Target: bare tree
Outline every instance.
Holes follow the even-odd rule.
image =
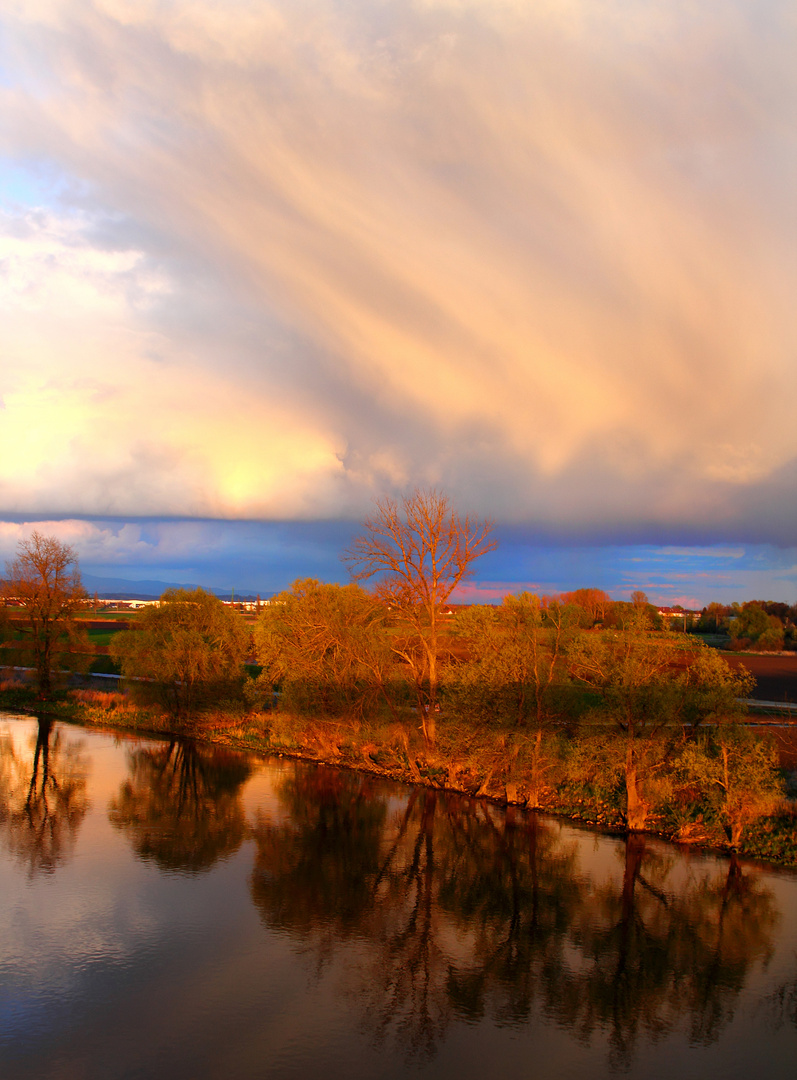
[[[431,746],[435,740],[435,710],[439,673],[441,611],[458,585],[471,574],[474,560],[498,546],[491,538],[492,524],[469,515],[463,518],[454,511],[447,496],[436,490],[416,489],[399,501],[389,498],[376,500],[374,513],[365,520],[363,534],[356,539],[343,557],[356,580],[376,579],[376,592],[395,617],[409,632],[403,639],[397,635],[394,649],[409,667],[414,678],[425,738]]]
[[[74,549],[52,537],[34,531],[29,538],[19,542],[16,559],[6,564],[6,579],[3,583],[2,593],[6,600],[16,601],[24,610],[24,617],[19,628],[30,637],[39,697],[44,700],[50,696],[62,636],[75,637],[77,632],[74,622],[74,614],[83,607],[86,599]]]

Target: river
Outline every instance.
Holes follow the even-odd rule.
[[[363,775],[281,758],[263,759],[180,740],[155,740],[0,714],[0,1075],[6,1080],[151,1078],[478,1078],[701,1078],[793,1078],[797,1056],[797,874],[672,847],[650,838],[606,836],[553,819],[436,790],[395,785]]]

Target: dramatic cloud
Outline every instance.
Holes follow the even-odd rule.
[[[559,0],[530,4],[506,0],[11,0],[0,17],[0,150],[10,167],[0,226],[0,303],[3,363],[0,373],[0,510],[17,515],[174,516],[273,520],[359,517],[372,495],[417,483],[441,484],[463,505],[517,524],[530,521],[561,536],[652,537],[660,530],[694,539],[789,544],[797,533],[796,321],[797,19],[787,0],[738,0],[699,6],[663,0]]]

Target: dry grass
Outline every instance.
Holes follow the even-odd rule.
[[[108,709],[128,709],[132,704],[127,696],[119,692],[109,692],[87,689],[74,689],[69,692],[69,697],[76,702],[85,705]]]
[[[168,731],[170,727],[169,718],[152,710],[144,709],[137,705],[129,695],[123,692],[103,691],[88,689],[74,689],[69,691],[67,696],[71,704],[78,707],[80,720],[92,724],[143,728],[153,731]]]
[[[0,692],[5,691],[11,691],[18,690],[24,687],[25,683],[20,679],[15,677],[7,678],[0,681]]]

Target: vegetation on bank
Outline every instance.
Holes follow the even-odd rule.
[[[604,827],[658,832],[678,841],[722,846],[795,864],[793,816],[774,748],[741,726],[753,679],[691,636],[667,631],[641,591],[621,605],[597,590],[581,590],[559,597],[509,596],[499,606],[477,606],[455,613],[447,607],[453,588],[469,575],[473,560],[493,548],[489,523],[458,515],[439,491],[418,491],[398,502],[382,500],[346,558],[357,578],[372,581],[371,589],[299,580],[262,610],[253,624],[204,590],[172,590],[105,645],[124,678],[124,693],[56,690],[55,668],[37,666],[34,691],[6,682],[0,701],[8,707],[40,706],[85,722],[191,735],[270,753],[288,753],[575,817]],[[47,629],[53,646],[58,642],[57,623]],[[29,604],[24,617],[32,628],[34,608]],[[72,567],[75,554],[66,548],[61,554]]]
[[[399,724],[383,711],[367,716],[299,715],[282,707],[259,710],[228,701],[223,711],[210,709],[180,718],[151,704],[139,704],[130,693],[74,689],[63,693],[45,706],[50,716],[87,724],[151,734],[182,735],[257,753],[288,755],[367,772],[389,778],[496,800],[565,816],[606,830],[626,829],[625,742],[609,725],[592,722],[575,731],[547,730],[542,737],[511,724],[479,724],[443,714],[435,748],[429,748],[416,724]],[[709,728],[694,740],[674,731],[661,733],[648,747],[649,760],[667,759],[646,791],[651,806],[645,829],[678,843],[728,850],[790,866],[797,866],[797,806],[789,800],[774,745],[739,725]],[[0,685],[0,706],[9,709],[41,711],[32,691],[7,681]]]

